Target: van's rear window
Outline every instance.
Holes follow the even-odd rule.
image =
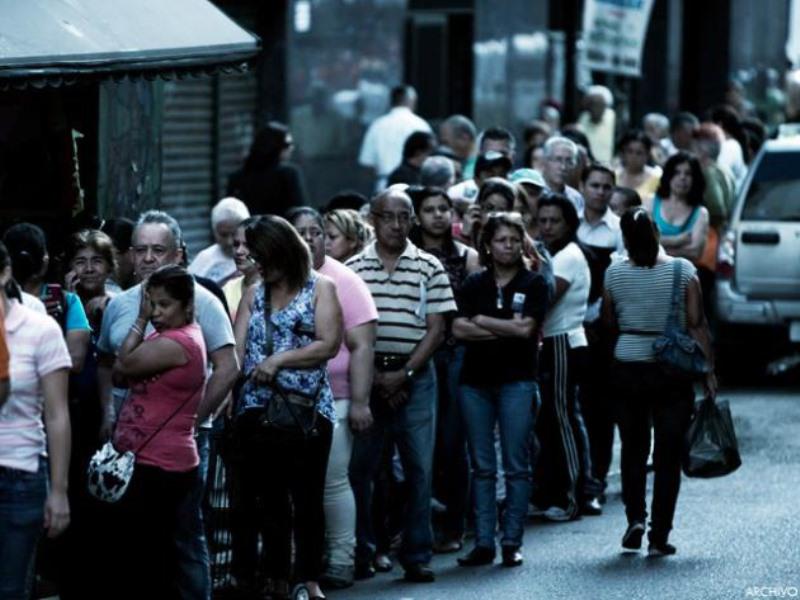
[[[765,154],[759,164],[749,187],[741,218],[745,220],[766,221],[800,221],[800,152],[776,152]]]

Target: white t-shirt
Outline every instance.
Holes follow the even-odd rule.
[[[402,155],[404,144],[409,135],[417,131],[432,132],[429,124],[423,119],[412,112],[408,107],[393,107],[387,114],[376,119],[368,128],[361,146],[358,162],[363,166],[372,167],[378,173],[378,192],[382,189],[388,176],[402,161]]]
[[[198,253],[194,260],[190,263],[188,270],[191,274],[210,279],[218,285],[222,286],[229,280],[238,275],[238,273],[235,262],[232,256],[225,254],[219,244],[215,243]]]
[[[36,312],[44,315],[48,314],[45,306],[41,300],[33,295],[23,291],[21,292],[22,305],[27,307]]]
[[[571,242],[554,256],[552,262],[554,276],[569,282],[569,286],[562,296],[550,309],[545,318],[543,326],[543,337],[550,337],[567,333],[570,347],[573,348],[587,345],[583,324],[586,313],[591,281],[589,266],[579,246],[575,242]]]

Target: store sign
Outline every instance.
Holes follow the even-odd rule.
[[[584,57],[586,67],[590,69],[615,74],[636,77],[641,77],[641,59],[645,37],[654,0],[585,0],[583,23]]]

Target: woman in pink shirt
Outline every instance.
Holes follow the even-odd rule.
[[[150,276],[143,294],[138,318],[122,345],[114,369],[114,375],[128,380],[130,393],[121,410],[114,435],[114,446],[121,451],[132,451],[136,456],[136,464],[130,486],[118,504],[113,505],[116,553],[111,553],[109,573],[115,585],[112,595],[117,598],[174,597],[177,571],[174,536],[179,508],[193,488],[198,472],[199,458],[194,437],[196,414],[204,390],[206,371],[206,350],[200,327],[193,321],[194,279],[182,267],[170,265],[161,268]],[[149,322],[155,331],[144,337]]]

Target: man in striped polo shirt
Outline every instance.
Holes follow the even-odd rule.
[[[408,505],[405,512],[406,521],[399,558],[408,581],[429,582],[435,579],[429,564],[432,555],[431,496],[437,389],[435,371],[432,367],[432,355],[444,338],[446,313],[456,311],[456,306],[447,275],[438,259],[414,246],[408,239],[414,214],[411,198],[404,192],[393,186],[372,200],[371,213],[375,229],[376,240],[346,264],[364,280],[371,292],[379,313],[375,350],[376,364],[371,403],[374,419],[373,428],[356,438],[349,472],[357,503],[357,568],[362,576],[369,576],[370,568],[365,566],[373,558],[376,547],[370,512],[373,480],[378,469],[384,444],[387,440],[397,444],[408,487]]]

